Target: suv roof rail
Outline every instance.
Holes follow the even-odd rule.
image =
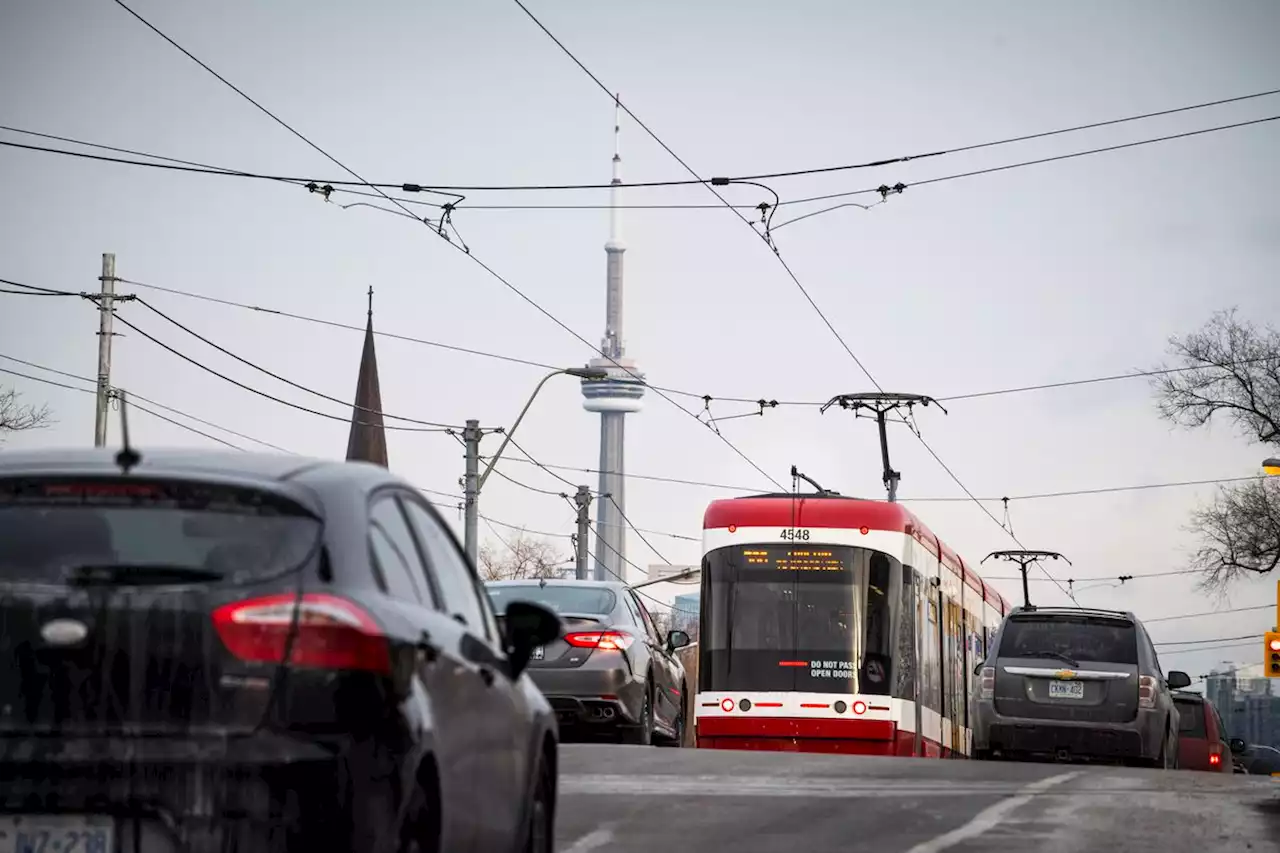
[[[1101,615],[1125,617],[1136,622],[1137,619],[1132,612],[1099,608],[1071,606],[1066,605],[1060,606],[1037,607],[1033,605],[1026,607],[1015,607],[1009,614],[1013,615],[1021,613],[1040,612],[1069,615]]]

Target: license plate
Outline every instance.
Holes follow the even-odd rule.
[[[534,648],[532,656],[533,660],[543,660],[545,654],[544,647],[540,646]]]
[[[1049,682],[1049,697],[1054,698],[1079,699],[1084,699],[1084,685],[1082,682],[1060,681]]]
[[[114,820],[108,816],[36,815],[2,815],[0,819],[0,853],[114,853]]]

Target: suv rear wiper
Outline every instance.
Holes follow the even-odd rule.
[[[70,586],[160,585],[220,581],[226,576],[221,572],[197,567],[155,564],[83,564],[69,568],[64,576],[64,582]]]
[[[1070,656],[1056,651],[1043,650],[1041,651],[1028,652],[1019,656],[1028,657],[1051,657],[1062,661],[1074,667],[1079,667],[1079,662]]]

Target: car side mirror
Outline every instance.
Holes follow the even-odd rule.
[[[1242,755],[1247,751],[1248,747],[1246,741],[1241,738],[1230,738],[1228,744],[1230,750],[1233,755]]]
[[[671,630],[667,636],[667,645],[669,650],[673,651],[691,644],[691,640],[689,636],[686,632],[678,630]]]
[[[1191,685],[1191,679],[1187,673],[1180,671],[1169,671],[1167,679],[1167,684],[1170,689],[1181,689]]]
[[[562,622],[554,612],[539,604],[523,601],[512,601],[508,605],[504,615],[506,652],[508,660],[508,674],[514,680],[525,670],[535,648],[550,642],[562,634]]]

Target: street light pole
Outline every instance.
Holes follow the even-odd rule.
[[[580,378],[597,380],[607,378],[608,374],[605,369],[584,367],[559,369],[548,374],[538,383],[514,422],[505,432],[504,439],[483,470],[476,477],[472,463],[472,457],[469,452],[467,475],[464,486],[464,501],[466,508],[464,539],[468,556],[475,565],[478,559],[478,499],[485,483],[496,466],[512,437],[545,384],[555,376],[568,375]],[[478,463],[478,434],[474,440],[475,458]]]

